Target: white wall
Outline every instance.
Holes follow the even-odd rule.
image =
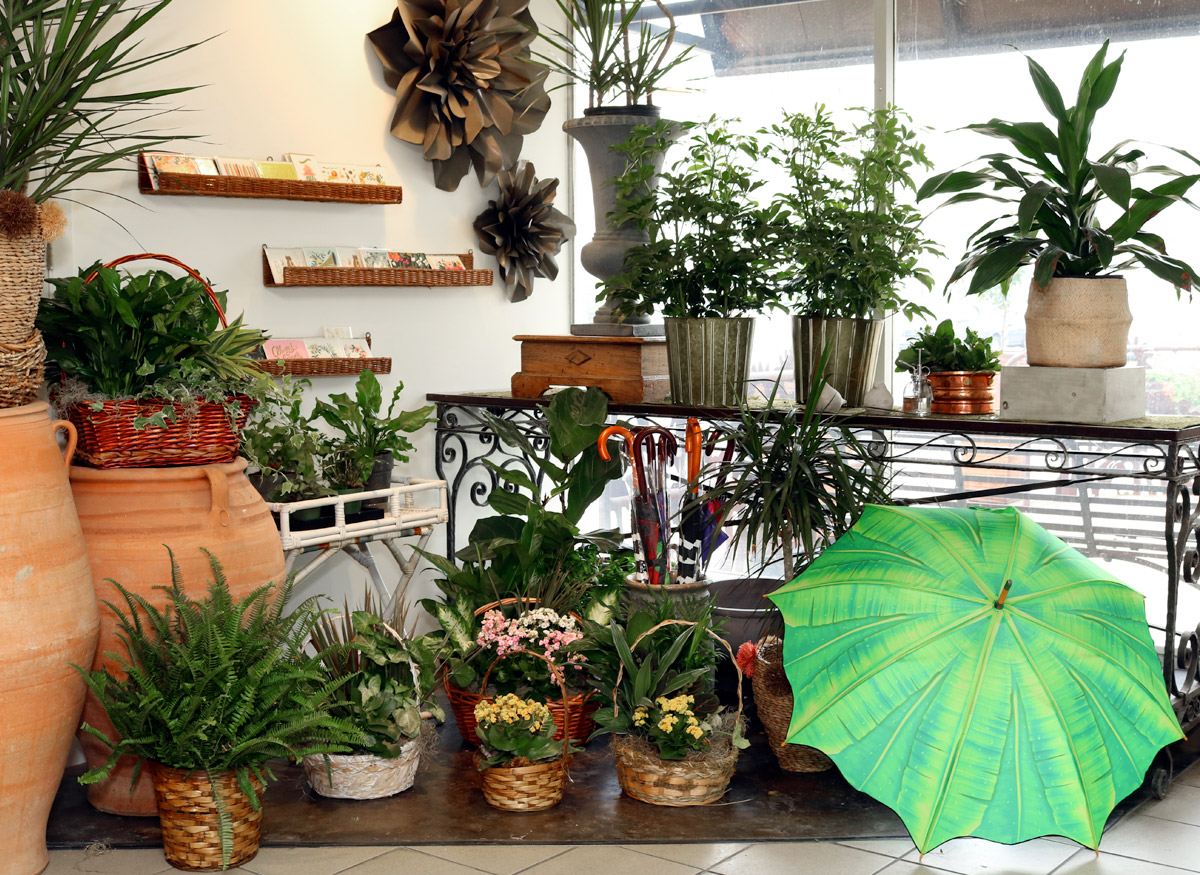
[[[179,152],[262,158],[292,151],[352,163],[379,163],[405,188],[402,206],[374,206],[212,198],[139,196],[134,172],[95,175],[87,184],[131,199],[134,203],[95,194],[80,196],[81,202],[98,207],[129,230],[79,205],[69,208],[70,232],[53,253],[52,273],[69,274],[95,260],[146,251],[172,254],[229,290],[230,310],[279,337],[319,335],[322,324],[350,324],[357,335],[370,330],[377,354],[393,357],[393,374],[379,378],[388,394],[398,379],[404,381],[403,407],[420,407],[427,392],[506,389],[520,362],[513,334],[564,334],[570,323],[568,280],[571,251],[562,252],[558,281],[538,280],[531,300],[511,305],[498,282],[491,288],[383,288],[265,289],[261,280],[260,244],[375,246],[432,252],[476,251],[476,266],[496,269],[495,259],[480,253],[471,223],[495,194],[495,184],[484,190],[471,172],[453,193],[438,191],[419,147],[396,140],[388,131],[394,100],[365,34],[388,20],[396,5],[388,0],[205,0],[178,0],[162,14],[145,46],[157,49],[218,34],[211,42],[140,75],[139,88],[200,84],[207,86],[177,99],[189,112],[172,114],[166,123],[177,133],[204,133],[202,144],[178,143]],[[568,144],[560,124],[570,116],[566,88],[553,93],[553,106],[541,129],[527,139],[521,156],[534,161],[539,177],[560,177],[559,208],[569,211],[567,180]],[[366,575],[341,556],[303,587],[300,594],[358,592]],[[432,427],[416,436],[417,450],[407,474],[434,477]],[[314,378],[314,393],[352,391],[352,378]],[[552,0],[533,0],[534,19],[558,14]]]

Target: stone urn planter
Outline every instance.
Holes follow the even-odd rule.
[[[1132,317],[1129,307],[1126,281],[1122,278],[1082,278],[1055,277],[1043,291],[1031,284],[1025,317],[1027,361],[1032,366],[1091,368],[1123,367],[1126,363],[1128,338]]]

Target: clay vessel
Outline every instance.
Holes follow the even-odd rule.
[[[110,579],[161,607],[166,601],[156,586],[170,584],[170,559],[164,545],[172,550],[188,592],[202,596],[211,575],[205,548],[221,562],[235,599],[269,582],[282,583],[285,577],[284,559],[276,527],[264,502],[244,474],[245,459],[229,463],[209,466],[99,470],[72,466],[71,483],[91,563],[100,618],[100,641],[94,665],[114,671],[115,663],[103,655],[107,651],[125,652],[116,635],[115,617],[103,601],[125,606]],[[107,780],[89,787],[88,800],[101,811],[122,815],[154,816],[158,813],[153,786],[144,768],[131,794],[130,781],[136,759],[125,756]],[[114,730],[99,702],[89,693],[84,709],[84,720],[110,735]],[[90,766],[106,761],[109,749],[88,733],[78,735]]]
[[[0,669],[0,849],[4,849],[0,871],[25,875],[39,872],[49,863],[44,831],[79,719],[85,691],[83,680],[70,664],[89,666],[95,652],[98,623],[88,560],[67,477],[67,466],[75,444],[75,430],[68,422],[51,422],[46,403],[36,403],[0,410],[0,486],[5,499],[0,504]],[[55,433],[61,430],[69,437],[65,460]]]

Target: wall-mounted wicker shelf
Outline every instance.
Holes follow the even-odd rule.
[[[301,377],[328,376],[357,376],[365,368],[376,374],[390,374],[393,360],[389,357],[371,357],[369,358],[325,358],[260,360],[254,361],[254,366],[264,372],[273,376],[287,375]]]
[[[138,187],[141,194],[154,196],[165,195],[227,197],[374,204],[398,204],[402,202],[402,188],[398,186],[383,186],[264,178],[191,174],[158,173],[159,189],[154,189],[143,161],[138,161]]]
[[[460,270],[401,268],[328,267],[321,268],[285,267],[283,283],[274,282],[265,250],[262,255],[263,283],[265,287],[356,286],[417,286],[438,287],[461,286],[487,286],[493,283],[493,271],[489,269],[473,269],[473,253],[459,254],[466,269]]]

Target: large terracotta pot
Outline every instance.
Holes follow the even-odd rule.
[[[165,601],[162,593],[153,587],[170,584],[170,562],[165,545],[172,550],[187,589],[201,596],[211,575],[205,548],[221,562],[235,599],[268,582],[282,583],[285,576],[284,560],[277,530],[267,507],[243,473],[247,463],[240,458],[229,464],[174,468],[110,469],[72,467],[70,476],[95,583],[95,600],[100,603],[100,641],[94,667],[115,670],[115,664],[103,655],[105,651],[125,652],[116,636],[115,617],[102,601],[124,604],[109,579],[161,606]],[[89,787],[88,800],[100,810],[121,815],[156,816],[154,789],[145,769],[131,792],[130,783],[135,758],[125,756],[107,780]],[[89,693],[83,719],[110,735],[114,730],[99,702]],[[90,765],[105,762],[109,749],[88,733],[78,735]]]
[[[1132,319],[1125,280],[1121,278],[1060,278],[1053,279],[1043,291],[1031,284],[1025,317],[1027,361],[1032,366],[1097,368],[1120,367],[1126,365],[1128,334]]]
[[[39,402],[0,411],[0,488],[4,496],[0,509],[0,683],[0,871],[22,875],[40,872],[48,863],[44,829],[78,723],[85,690],[82,678],[69,664],[90,665],[95,651],[98,621],[86,551],[67,477],[67,462],[74,450],[75,434],[69,423],[51,423],[46,403]],[[60,451],[54,435],[59,429],[68,432],[67,461]]]

